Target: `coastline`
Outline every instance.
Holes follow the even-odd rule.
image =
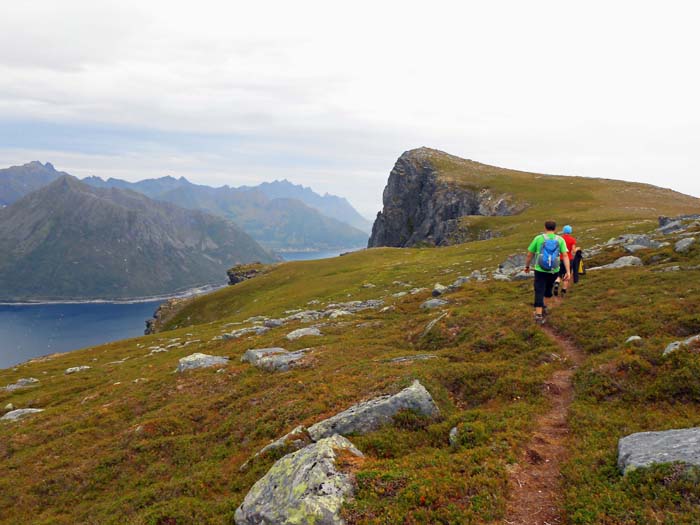
[[[39,299],[28,301],[0,301],[0,306],[30,306],[51,305],[74,304],[133,304],[153,302],[163,302],[171,299],[191,297],[202,295],[216,291],[227,286],[227,284],[219,285],[207,285],[191,288],[178,292],[154,296],[119,299],[65,299],[63,300]]]

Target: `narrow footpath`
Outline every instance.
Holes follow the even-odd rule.
[[[559,335],[550,327],[544,325],[543,330],[560,349],[561,355],[567,359],[568,368],[556,372],[544,386],[552,408],[537,418],[533,435],[530,441],[526,446],[519,462],[509,474],[510,494],[504,523],[511,525],[555,525],[564,523],[562,508],[561,466],[568,454],[567,443],[569,436],[569,429],[567,420],[570,406],[573,399],[573,376],[576,369],[584,361],[584,354],[572,343]]]

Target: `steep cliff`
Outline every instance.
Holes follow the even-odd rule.
[[[495,191],[487,185],[480,185],[477,180],[465,185],[450,177],[443,176],[441,167],[447,163],[452,167],[456,165],[466,171],[478,170],[483,165],[428,148],[420,148],[405,152],[397,161],[390,174],[388,182],[383,194],[383,210],[377,216],[368,245],[370,247],[388,246],[395,247],[407,247],[421,244],[445,245],[491,237],[491,232],[486,230],[472,231],[460,225],[460,217],[473,215],[490,216],[515,215],[525,208],[526,204],[515,200],[511,195]]]

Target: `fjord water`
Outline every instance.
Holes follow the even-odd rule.
[[[83,303],[61,304],[0,305],[0,368],[7,368],[29,359],[57,352],[64,352],[122,339],[143,335],[146,319],[151,317],[161,301],[135,303]]]
[[[97,345],[122,339],[143,335],[146,320],[152,316],[162,300],[155,300],[147,302],[123,303],[73,303],[0,305],[0,368],[10,367],[32,358],[58,352],[64,352]],[[347,250],[329,251],[290,252],[282,254],[286,261],[319,259],[334,257]]]

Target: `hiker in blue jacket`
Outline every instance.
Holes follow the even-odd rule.
[[[553,297],[553,286],[560,272],[560,265],[563,261],[566,272],[562,279],[568,281],[570,277],[570,264],[568,256],[562,258],[568,251],[565,241],[556,234],[556,221],[545,221],[545,232],[535,237],[528,248],[524,272],[529,273],[531,260],[536,256],[534,287],[535,322],[540,325],[544,323],[546,312],[545,299]]]

